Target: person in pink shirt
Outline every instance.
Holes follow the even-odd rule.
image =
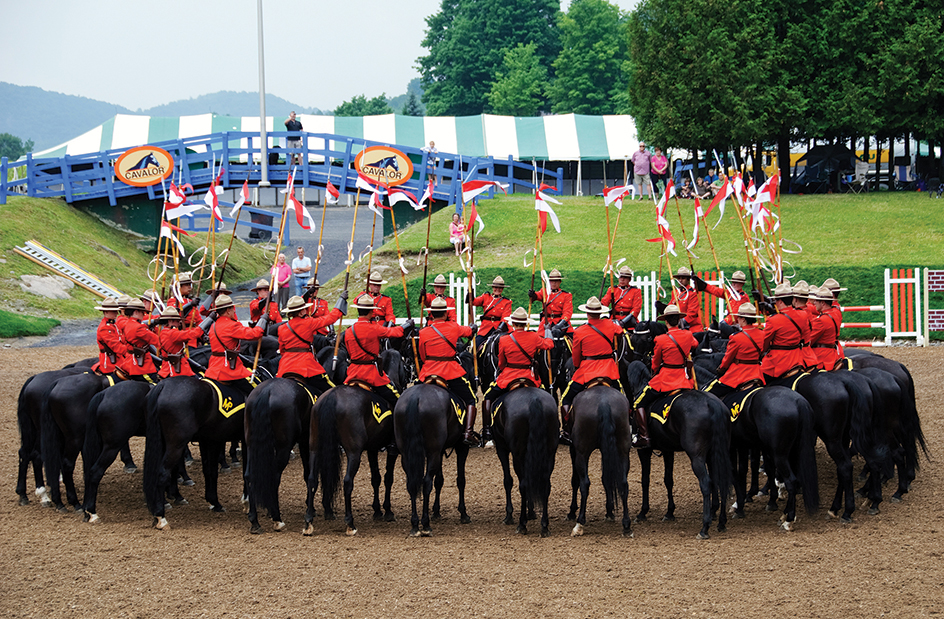
[[[283,309],[287,303],[290,296],[290,290],[289,285],[292,275],[292,269],[286,262],[285,254],[279,253],[277,264],[271,269],[271,277],[276,280],[278,289],[277,299],[279,308]]]
[[[650,159],[651,171],[651,176],[653,184],[657,192],[661,193],[664,189],[669,177],[668,167],[669,163],[667,158],[659,147],[655,147],[654,154]]]
[[[450,242],[454,245],[456,255],[459,256],[462,250],[462,246],[465,242],[465,226],[458,213],[454,213],[449,227],[450,235]]]

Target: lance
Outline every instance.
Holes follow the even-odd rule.
[[[284,231],[286,224],[286,218],[288,199],[288,192],[286,192],[283,205],[274,261],[270,276],[269,291],[260,322],[266,324],[266,319],[269,310],[268,306],[270,302],[277,279],[277,271],[273,273],[278,264],[278,257],[281,249]],[[255,374],[257,367],[261,349],[261,341],[265,334],[265,329],[263,329],[263,334],[257,341],[257,347],[253,363],[252,374]]]
[[[221,266],[219,277],[220,281],[224,281],[224,275],[225,271],[236,234],[243,204],[240,204],[237,211],[230,240],[227,248],[226,253],[222,267]]]
[[[603,299],[607,274],[609,273],[610,277],[610,286],[613,287],[613,281],[611,265],[612,257],[612,238],[610,229],[609,206],[610,205],[606,204],[606,221],[607,237],[608,253],[600,288],[599,298]]]
[[[474,247],[475,231],[471,217],[471,210],[468,224],[470,239],[469,247],[470,251],[469,266],[467,273],[468,289],[468,316],[470,324],[473,322],[473,300],[475,296],[474,283]],[[478,363],[478,358],[475,334],[473,333],[471,339],[473,358],[474,379],[477,387],[479,378]],[[463,211],[465,208],[465,203],[463,199]],[[473,200],[473,208],[475,208],[475,204]]]
[[[614,285],[613,279],[612,258],[612,250],[614,246],[622,212],[621,207],[618,212],[612,235],[612,239],[608,251],[608,270],[610,274],[610,287]],[[602,285],[600,290],[602,291]],[[602,297],[602,292],[601,293],[601,299]]]
[[[420,301],[421,299],[421,312],[425,311],[426,303],[426,291],[428,271],[428,264],[429,244],[431,227],[432,207],[432,195],[427,206],[428,211],[427,222],[427,231],[426,242],[424,248],[424,262],[422,287]]]
[[[678,215],[680,223],[680,227],[682,234],[683,242],[689,261],[691,269],[693,276],[695,272],[692,259],[692,252],[688,248],[686,233],[684,226],[683,219],[681,212],[680,205],[676,194],[675,201]]]
[[[540,226],[540,217],[538,216],[534,248],[532,252],[532,268],[530,290],[534,291],[535,275],[537,260],[537,253],[539,238],[541,233]],[[531,299],[529,294],[528,314],[530,319],[533,301]]]
[[[313,277],[316,284],[319,270],[320,261],[322,254],[322,244],[326,211],[328,202],[327,199],[328,194],[326,189],[325,193],[321,221],[321,227],[319,233],[319,242],[318,246]],[[330,172],[328,175],[328,182],[330,182]]]
[[[368,259],[367,278],[365,282],[365,288],[369,283],[369,279],[372,266],[373,248],[374,248],[375,232],[377,219],[377,215],[376,211],[373,211],[373,220],[371,234],[370,246],[370,250],[368,255]],[[392,213],[392,207],[391,210]]]
[[[716,267],[720,277],[721,270],[719,262],[710,232],[710,227],[702,210],[701,220],[705,228],[706,234]],[[730,296],[725,289],[725,298],[729,314],[733,313]],[[700,211],[700,203],[698,203],[696,198],[697,207]],[[722,287],[725,287],[723,280],[722,283]],[[696,211],[696,217],[699,215]]]
[[[345,277],[343,291],[346,293],[348,289],[351,265],[353,261],[353,246],[359,202],[360,188],[358,188],[355,206],[350,240],[348,246],[348,255],[346,263]],[[337,333],[332,360],[332,373],[337,367],[339,347],[341,339],[343,316],[338,321]]]
[[[408,321],[413,319],[412,318],[407,286],[405,276],[406,275],[401,252],[398,233],[396,226],[394,208],[390,206],[391,217],[397,251],[398,263],[398,268],[400,272]],[[415,366],[418,372],[420,366],[418,358],[418,350],[416,340],[411,334],[410,339],[412,346]]]

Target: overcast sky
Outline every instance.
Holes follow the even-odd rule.
[[[123,0],[44,0],[40,2],[0,0],[4,24],[0,45],[0,81],[111,102],[135,110],[223,90],[258,92],[257,33],[257,3],[253,0],[165,0],[158,2]],[[441,0],[295,0],[264,0],[264,23],[266,91],[303,106],[329,110],[358,94],[395,96],[404,93],[409,80],[418,76],[415,60],[426,52],[421,46],[427,17],[439,10]],[[630,10],[638,0],[614,0],[624,10]]]

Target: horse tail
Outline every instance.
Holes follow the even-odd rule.
[[[708,465],[710,469],[710,477],[719,493],[721,504],[721,509],[725,509],[731,484],[730,437],[730,429],[729,412],[721,401],[716,398],[707,398],[712,429],[711,448],[708,460]]]
[[[920,447],[926,458],[930,457],[916,407],[916,397],[913,377],[906,367],[902,364],[900,365],[908,378],[908,391],[906,395],[907,400],[904,404],[902,429],[904,434],[903,441],[907,456],[911,459],[916,471],[919,467],[917,445]]]
[[[419,398],[410,394],[406,414],[403,440],[406,444],[401,448],[402,467],[406,476],[408,494],[412,497],[419,495],[423,490],[424,478],[425,452],[423,444],[423,437],[419,409]]]
[[[26,459],[32,458],[32,453],[38,450],[38,442],[37,429],[30,417],[28,407],[26,392],[28,386],[36,376],[31,376],[24,384],[18,396],[17,411],[17,420],[19,428],[21,441],[21,452]]]
[[[328,396],[318,400],[318,453],[316,465],[317,473],[321,480],[322,496],[329,506],[333,507],[335,498],[340,486],[340,458],[339,445],[340,441],[337,427],[338,399],[335,391]],[[312,475],[316,474],[313,470]]]
[[[799,417],[799,434],[798,463],[797,471],[800,475],[801,486],[803,493],[803,500],[808,514],[812,516],[818,511],[820,502],[815,447],[817,437],[814,424],[812,407],[805,398],[797,397],[797,401]]]
[[[598,405],[598,441],[601,454],[601,464],[602,482],[608,503],[617,501],[621,473],[623,469],[616,441],[616,431],[610,404],[605,399],[601,399]]]
[[[265,392],[257,394],[253,400],[251,409],[247,406],[246,412],[249,426],[248,454],[247,465],[250,485],[249,489],[259,505],[273,511],[277,502],[278,482],[275,459],[275,441],[272,428],[270,398],[271,390],[266,388]]]
[[[848,404],[848,415],[850,422],[852,446],[863,456],[870,468],[875,467],[875,473],[892,463],[888,456],[887,448],[882,441],[878,441],[875,435],[876,431],[872,407],[868,406],[867,398],[854,380],[842,371],[834,373],[840,377],[849,395]]]
[[[161,380],[149,393],[146,400],[147,417],[146,422],[145,454],[143,476],[143,486],[147,505],[151,514],[155,514],[164,500],[163,484],[161,480],[165,448],[165,443],[160,421],[159,412],[157,404],[160,395],[167,382]]]
[[[86,487],[88,487],[90,473],[93,466],[97,461],[103,450],[103,440],[98,425],[98,417],[97,412],[107,390],[102,390],[93,396],[88,406],[88,414],[86,426],[86,433],[82,451],[84,478]]]
[[[41,455],[46,476],[47,484],[58,484],[62,467],[63,436],[61,430],[53,417],[50,407],[49,399],[56,383],[43,396],[40,411],[40,433]]]
[[[545,499],[550,493],[550,478],[555,454],[551,453],[548,447],[548,430],[541,421],[544,414],[544,408],[539,397],[533,397],[529,405],[529,427],[525,457],[525,477],[527,488],[527,498],[537,507],[543,507]]]

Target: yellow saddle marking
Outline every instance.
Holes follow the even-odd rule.
[[[311,401],[312,405],[314,405],[317,399],[317,398],[311,391],[305,383],[296,379],[291,379],[296,382],[296,384],[303,388],[309,397]]]
[[[454,411],[460,424],[464,425],[465,420],[466,412],[463,407],[459,406],[455,400],[450,396],[450,401],[452,405]]]
[[[677,398],[681,396],[685,392],[677,394],[665,405],[661,411],[654,411],[650,412],[650,416],[658,421],[663,424],[665,424],[671,408]]]
[[[762,388],[763,387],[756,387],[748,392],[731,406],[730,411],[730,418],[731,422],[735,422],[738,419],[739,415],[743,408],[745,403],[749,397]]]
[[[202,381],[210,385],[215,391],[217,395],[218,407],[219,411],[224,417],[228,418],[243,409],[246,406],[244,402],[236,406],[230,397],[224,397],[219,387],[216,383],[209,379],[202,379]]]
[[[392,411],[388,409],[382,408],[379,404],[375,402],[371,402],[372,412],[374,418],[378,424],[382,422],[388,416],[392,415]]]
[[[806,377],[810,376],[810,374],[806,372],[801,372],[791,383],[790,387],[793,391],[797,391],[797,386],[802,379]]]
[[[110,387],[112,387],[116,384],[114,379],[112,375],[107,375],[106,377]]]

